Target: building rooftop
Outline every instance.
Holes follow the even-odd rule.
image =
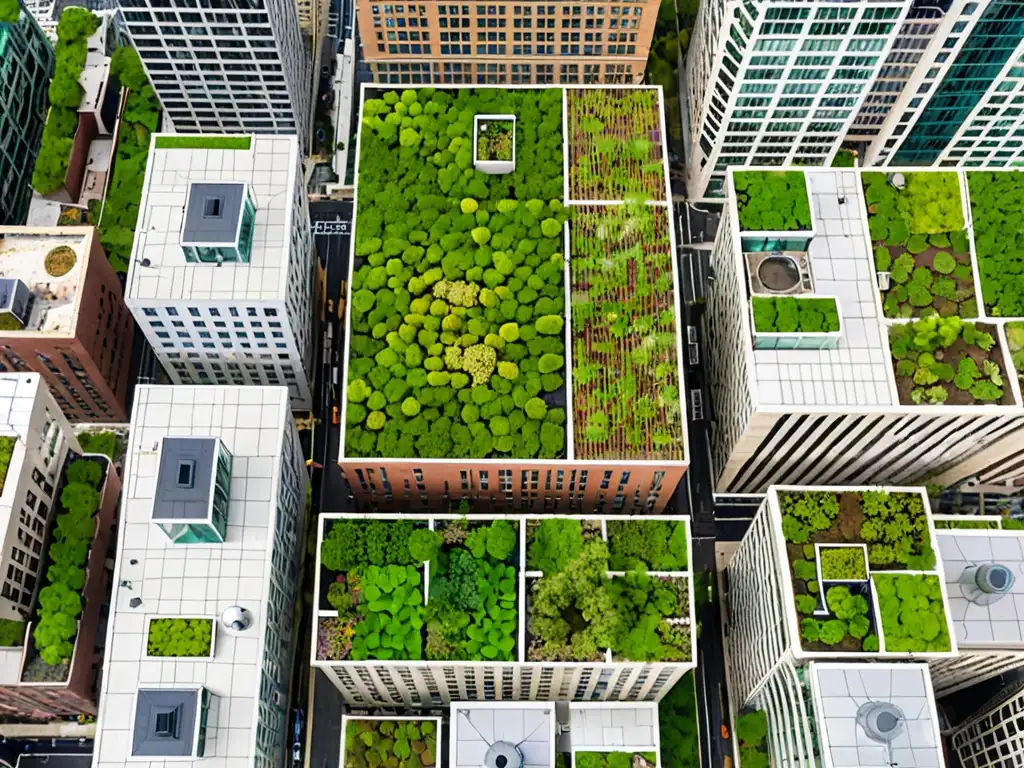
[[[196,737],[197,717],[200,706],[201,691],[195,688],[187,689],[166,689],[156,688],[138,690],[133,727],[131,753],[133,757],[183,757],[192,755]]]
[[[162,135],[154,133],[140,208],[140,216],[125,293],[129,300],[272,300],[284,297],[292,242],[290,223],[298,181],[298,143],[295,136],[253,136],[250,148],[159,148],[155,141]],[[186,207],[190,187],[199,183],[221,186],[247,184],[256,208],[251,254],[249,262],[187,263],[181,244],[187,216]]]
[[[895,764],[903,768],[942,768],[945,764],[939,731],[939,724],[927,664],[841,664],[813,663],[810,671],[821,752],[828,756],[824,763],[835,768],[889,768]]]
[[[194,183],[189,186],[188,201],[182,233],[182,244],[207,245],[231,244],[235,242],[240,225],[245,195],[245,185],[241,183]]]
[[[38,333],[66,336],[74,335],[79,305],[79,288],[85,273],[85,266],[91,254],[95,229],[91,227],[56,227],[52,228],[0,227],[0,279],[22,281],[30,294],[29,313],[23,331],[27,333]],[[0,331],[3,335],[19,332],[15,330]]]
[[[207,519],[210,514],[213,475],[217,459],[218,443],[217,438],[175,438],[165,437],[162,441],[153,510],[153,520],[188,520]]]
[[[128,585],[113,589],[95,745],[95,767],[124,766],[136,739],[133,719],[140,690],[165,692],[203,687],[216,699],[216,709],[211,708],[203,766],[222,768],[253,764],[271,585],[272,558],[282,446],[291,411],[286,389],[274,387],[142,386],[137,390],[127,451],[115,583]],[[225,542],[214,544],[174,544],[151,520],[160,480],[159,445],[168,434],[177,437],[217,435],[233,455]],[[150,617],[212,617],[217,629],[211,657],[201,662],[175,657],[147,658],[147,635]],[[220,626],[219,616],[232,605],[242,605],[252,618],[251,626],[240,634]],[[153,756],[150,765],[163,766],[163,757]]]

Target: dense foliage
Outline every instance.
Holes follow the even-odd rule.
[[[658,708],[659,730],[661,753],[661,768],[700,768],[700,761],[697,702],[693,674],[688,671],[660,701]]]
[[[0,436],[0,492],[1,494],[5,483],[9,467],[17,440],[12,437]]]
[[[0,648],[21,647],[24,643],[26,624],[24,621],[8,619],[0,619]]]
[[[974,520],[967,519],[963,520],[934,520],[934,526],[938,529],[1000,529],[1000,522],[993,520]]]
[[[633,89],[623,90],[604,88],[567,90],[569,146],[569,192],[571,200],[584,201],[626,200],[632,198],[648,198],[664,200],[666,193],[663,162],[659,95],[656,89]]]
[[[842,581],[863,580],[867,579],[867,573],[863,550],[858,547],[833,547],[821,549],[820,556],[821,569],[823,581]]]
[[[803,171],[736,171],[733,176],[741,231],[767,231],[776,232],[808,230],[812,227],[810,204]]]
[[[873,578],[879,598],[879,605],[884,643],[887,652],[938,652],[950,650],[951,646],[939,578],[935,575],[875,574]]]
[[[866,202],[871,214],[869,221],[873,239],[887,239],[881,233],[888,233],[888,238],[897,241],[905,241],[909,235],[926,235],[962,231],[965,227],[959,182],[956,172],[936,172],[903,173],[904,186],[901,190],[889,183],[886,173],[874,172],[862,174]],[[903,235],[903,225],[909,234]]]
[[[103,431],[99,432],[88,432],[80,433],[76,435],[83,452],[88,453],[95,453],[105,455],[112,461],[117,458],[118,446],[118,439],[116,433],[109,431]]]
[[[768,722],[767,713],[761,710],[753,711],[737,715],[735,733],[739,748],[740,764],[745,768],[769,768],[769,758],[767,738],[768,734]]]
[[[448,92],[427,88],[387,94],[364,103],[354,272],[351,301],[352,336],[348,376],[345,451],[347,456],[482,458],[488,457],[555,458],[564,454],[565,409],[555,406],[559,377],[550,377],[564,366],[564,297],[561,237],[567,214],[562,205],[560,90],[466,90]],[[531,150],[520,155],[514,174],[488,176],[472,169],[473,118],[482,112],[517,115],[517,141]]]
[[[147,641],[147,652],[149,656],[172,657],[209,657],[211,653],[211,646],[213,630],[213,620],[204,618],[190,619],[160,618],[150,620]]]
[[[841,168],[852,168],[856,166],[857,162],[857,153],[853,151],[844,149],[840,149],[835,155],[830,167]]]
[[[72,462],[67,471],[67,482],[60,495],[61,509],[58,513],[49,551],[50,565],[46,574],[48,585],[40,589],[38,610],[39,620],[33,630],[33,638],[41,659],[48,665],[55,666],[70,659],[74,649],[74,639],[77,633],[77,619],[82,610],[81,594],[85,584],[85,571],[90,545],[96,526],[95,513],[99,507],[100,499],[99,487],[103,471],[92,461],[81,459]]]
[[[513,161],[514,131],[514,122],[509,120],[492,119],[485,122],[479,121],[477,135],[477,161]]]
[[[562,570],[581,553],[583,542],[582,523],[578,520],[562,518],[549,518],[543,520],[533,533],[527,552],[527,565],[528,569],[545,573],[554,573]]]
[[[156,138],[154,144],[156,149],[201,149],[224,150],[247,150],[251,148],[252,136],[205,136],[187,135],[183,136],[165,135]]]
[[[632,768],[634,754],[638,754],[652,766],[657,764],[657,755],[652,752],[644,753],[622,752],[600,752],[580,751],[574,753],[575,768]]]
[[[838,646],[849,638],[856,642],[849,644],[847,650],[869,650],[868,639],[872,624],[872,612],[866,597],[858,592],[852,592],[847,586],[836,586],[829,588],[825,596],[825,605],[829,614],[829,618],[822,620],[810,617],[802,619],[800,625],[801,639],[806,643],[820,643],[830,647]]]
[[[840,321],[835,298],[795,297],[784,296],[780,297],[753,296],[751,300],[755,333],[824,333],[840,331]]]
[[[617,571],[648,569],[655,571],[681,571],[687,568],[688,533],[685,523],[656,520],[625,520],[621,521],[608,521],[607,526],[611,569]]]
[[[986,308],[991,315],[1005,317],[1024,317],[1024,228],[1021,224],[1021,212],[1024,208],[1024,180],[1019,172],[992,172],[976,171],[968,173],[968,185],[970,196],[975,248],[979,267],[982,295]]]
[[[98,225],[99,238],[113,267],[119,272],[126,272],[133,245],[150,146],[150,134],[158,129],[160,121],[159,103],[135,49],[129,46],[116,49],[111,61],[111,71],[129,91],[121,120],[111,180],[103,203]]]
[[[57,42],[55,48],[55,71],[48,90],[50,108],[42,137],[42,142],[33,173],[32,185],[41,195],[49,194],[61,188],[64,184],[74,137],[78,126],[78,109],[83,90],[78,81],[86,64],[88,39],[97,29],[101,20],[88,10],[80,7],[67,7],[62,12],[57,27]]]
[[[352,719],[347,722],[344,747],[344,768],[429,768],[437,763],[437,734],[434,720],[366,720]]]
[[[644,205],[582,207],[573,212],[570,271],[572,288],[571,315],[574,342],[572,375],[576,458],[593,460],[611,458],[680,460],[685,452],[678,375],[676,313],[669,228],[671,224],[664,208]]]
[[[0,23],[8,23],[12,24],[17,23],[20,17],[21,9],[19,0],[0,0]]]
[[[1022,389],[1024,389],[1024,322],[1012,322],[1006,324],[1004,327],[1008,343],[1010,356],[1019,380],[1021,381]]]
[[[940,404],[948,401],[960,404],[995,403],[1004,398],[1004,374],[995,337],[979,325],[953,317],[943,318],[931,316],[913,322],[890,325],[889,340],[901,403],[908,404]]]

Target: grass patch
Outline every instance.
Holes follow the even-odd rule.
[[[251,136],[160,136],[155,139],[155,149],[210,149],[233,150],[249,150],[251,146]]]

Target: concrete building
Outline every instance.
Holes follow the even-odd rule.
[[[127,421],[127,400],[134,322],[123,300],[121,285],[102,248],[94,227],[1,227],[0,232],[0,282],[3,286],[3,328],[0,332],[0,366],[7,372],[39,372],[66,416],[73,421],[118,422]]]
[[[860,171],[804,170],[811,216],[810,229],[802,232],[748,232],[741,229],[734,178],[730,173],[726,208],[712,255],[715,280],[709,292],[707,312],[708,366],[716,417],[712,435],[712,453],[717,492],[756,493],[775,483],[911,483],[961,464],[1024,426],[1024,412],[1005,331],[1008,318],[992,316],[980,301],[974,313],[999,346],[997,365],[1007,373],[1007,395],[997,404],[918,403],[908,396],[906,377],[898,378],[889,338],[905,318],[894,318],[883,303],[862,183]],[[772,301],[784,295],[834,299],[840,319],[839,330],[830,334],[765,335],[755,332],[751,301]],[[792,265],[799,282],[780,292],[766,286],[759,275],[781,260]],[[982,295],[982,283],[987,280],[971,226],[967,231],[974,296]],[[964,223],[972,220],[966,178],[958,178]],[[1006,452],[1015,448],[1013,438],[1000,443]]]
[[[597,649],[598,661],[538,661],[531,651],[539,642],[532,634],[529,607],[534,600],[542,573],[527,567],[528,530],[532,533],[541,520],[524,515],[468,516],[469,525],[489,524],[496,519],[511,521],[517,526],[518,545],[514,564],[516,600],[515,644],[509,661],[489,660],[477,651],[475,660],[419,660],[351,659],[347,654],[333,656],[339,613],[326,599],[331,584],[344,576],[324,565],[323,546],[337,521],[360,520],[406,521],[441,532],[463,518],[455,514],[420,516],[371,513],[363,514],[325,514],[320,517],[315,594],[319,596],[314,616],[315,626],[311,640],[311,665],[323,671],[351,707],[437,707],[457,702],[516,700],[521,701],[613,701],[652,702],[661,699],[686,672],[695,668],[696,625],[692,570],[655,572],[656,577],[671,580],[685,597],[686,613],[668,620],[689,637],[690,655],[685,659],[634,661],[603,648]],[[616,522],[641,520],[637,518],[588,515],[585,520],[599,524],[601,538],[608,542],[608,525]],[[670,521],[686,527],[688,563],[693,562],[689,554],[689,517],[643,516],[642,521]],[[421,566],[424,585],[443,576],[431,560]],[[424,589],[423,607],[437,598]],[[416,630],[426,636],[428,653],[432,645],[425,626]],[[351,637],[346,628],[342,633],[351,651]],[[623,571],[608,572],[608,576],[623,578]],[[591,616],[580,621],[589,625]]]
[[[398,5],[363,2],[355,4],[365,60],[377,82],[399,84],[553,84],[641,83],[652,41],[659,6],[657,2],[583,3],[558,2],[550,5],[521,5],[503,1],[495,5]]]
[[[244,764],[268,768],[284,764],[291,731],[288,706],[293,657],[293,613],[296,604],[306,476],[287,391],[282,387],[236,387],[142,386],[136,395],[125,469],[125,491],[121,512],[114,594],[111,603],[93,763],[97,768],[190,759],[214,766]]]
[[[157,134],[153,137],[141,201],[139,222],[127,278],[126,303],[173,383],[287,385],[294,409],[310,408],[309,374],[312,326],[313,246],[300,162],[299,141],[295,136],[188,137]]]
[[[1024,751],[1024,681],[1008,685],[979,708],[976,714],[953,729],[949,736],[951,750],[964,768],[999,768],[1013,763]]]
[[[72,642],[74,649],[68,661],[52,666],[41,659],[31,632],[39,620],[38,596],[49,580],[42,564],[51,562],[48,551],[57,536],[56,525],[64,509],[58,502],[63,486],[62,472],[83,450],[37,373],[0,375],[0,410],[4,415],[2,440],[6,475],[0,497],[0,517],[6,520],[1,566],[5,577],[0,592],[0,616],[3,620],[6,640],[0,648],[0,712],[15,718],[57,717],[96,714],[94,687],[99,662],[95,651],[109,575],[105,563],[121,487],[120,480],[107,458],[90,454],[89,459],[105,467],[101,485],[95,532],[85,556],[85,579],[79,592],[83,606]]]
[[[180,133],[247,133],[298,135],[303,145],[309,132],[310,65],[301,40],[296,0],[268,0],[237,8],[219,8],[216,15],[190,13],[188,4],[174,5],[186,15],[182,18],[167,13],[167,5],[149,0],[130,0],[122,5],[126,27],[163,109],[164,128]]]
[[[0,224],[18,225],[25,222],[32,194],[31,180],[35,159],[39,151],[48,105],[48,85],[54,70],[54,50],[33,15],[16,5],[18,16],[0,19],[0,97],[0,178],[4,180],[0,189]]]

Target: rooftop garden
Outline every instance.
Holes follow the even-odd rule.
[[[0,648],[20,647],[24,645],[26,622],[24,621],[8,619],[0,619]]]
[[[575,768],[642,768],[646,767],[653,768],[658,764],[657,754],[653,752],[624,752],[620,751],[608,752],[578,751],[574,753]]]
[[[348,372],[345,453],[346,457],[555,458],[564,455],[565,408],[559,372],[564,366],[564,304],[562,231],[568,215],[562,204],[561,90],[444,90],[424,88],[386,93],[364,103],[351,303],[351,345]],[[473,170],[473,127],[476,114],[516,114],[516,139],[531,150],[521,153],[513,174],[491,175]]]
[[[78,127],[78,109],[84,91],[78,82],[87,61],[87,40],[99,27],[100,19],[88,10],[80,7],[68,7],[63,10],[57,25],[56,61],[54,75],[48,90],[50,108],[44,128],[40,150],[34,167],[32,185],[41,194],[45,195],[56,191],[64,185],[74,137]]]
[[[661,128],[661,113],[658,91],[654,89],[604,89],[566,90],[570,154],[569,163],[569,192],[571,200],[584,201],[624,200],[635,197],[664,200],[666,195]]]
[[[935,602],[927,579],[917,589],[907,609],[929,614],[930,619],[913,613],[892,623],[893,600],[888,590],[892,578],[901,585],[904,571],[932,571],[936,563],[923,497],[915,493],[802,491],[778,493],[787,554],[791,570],[795,607],[800,620],[800,643],[805,651],[868,653],[880,651],[880,634],[884,639],[886,652],[925,652],[949,650],[950,646],[943,601]],[[869,580],[874,581],[879,594],[879,604],[874,606]]]
[[[1005,324],[1004,328],[1006,335],[1012,362],[1021,387],[1022,392],[1024,392],[1024,322],[1010,322]]]
[[[800,171],[735,171],[733,175],[739,221],[741,231],[759,231],[782,232],[811,230],[812,224],[810,204],[804,173]]]
[[[431,720],[411,720],[399,719],[367,720],[352,718],[347,720],[344,745],[344,757],[343,768],[428,768],[437,764],[437,740],[436,723]]]
[[[514,152],[514,131],[515,123],[511,120],[507,120],[494,118],[480,123],[477,138],[477,159],[481,161],[512,161]]]
[[[692,658],[689,591],[687,576],[651,576],[642,569],[628,571],[623,575],[609,575],[613,558],[634,559],[638,550],[635,541],[624,547],[622,536],[605,542],[599,522],[546,518],[528,532],[527,569],[543,573],[528,587],[528,661],[595,661],[603,659],[606,650],[611,650],[614,660],[649,661],[688,661]],[[637,529],[628,534],[654,549],[653,529]],[[670,537],[667,556],[679,558],[678,543],[673,551]],[[656,535],[663,535],[667,530],[659,529]]]
[[[21,9],[19,0],[0,0],[0,23],[8,23],[12,24],[17,23],[20,17]]]
[[[693,672],[687,672],[658,703],[659,734],[662,768],[700,768],[700,758],[697,703]]]
[[[147,639],[147,656],[159,657],[207,658],[213,655],[213,645],[214,621],[209,618],[155,618],[149,620]]]
[[[735,733],[739,751],[740,765],[744,768],[769,768],[770,762],[768,739],[768,731],[769,727],[767,713],[762,710],[754,710],[737,715],[735,723]]]
[[[119,440],[118,435],[111,431],[101,431],[99,432],[81,432],[75,435],[84,453],[95,453],[107,456],[113,463],[123,451],[123,439]]]
[[[954,405],[1013,404],[1013,394],[1010,386],[1006,386],[1002,355],[996,340],[996,327],[979,323],[966,322],[957,317],[933,316],[889,327],[889,340],[900,404],[935,405],[946,403]]]
[[[977,317],[977,309],[969,245],[963,217],[961,190],[956,173],[927,172],[902,174],[905,183],[901,190],[889,183],[887,173],[863,173],[862,178],[868,211],[869,231],[873,246],[876,270],[890,273],[890,288],[883,292],[883,308],[886,316],[892,318],[920,317],[935,314],[944,317]]]
[[[1024,208],[1024,180],[1020,173],[973,171],[967,174],[975,248],[980,274],[982,295],[987,313],[999,317],[1024,317],[1024,227],[1021,223],[1021,213]]]
[[[840,331],[840,322],[836,300],[830,297],[784,297],[752,296],[751,301],[755,333],[831,333]]]
[[[174,136],[166,135],[157,137],[154,142],[156,149],[198,149],[233,150],[247,150],[251,148],[252,136]]]
[[[0,494],[2,494],[13,453],[17,440],[15,437],[0,437]]]
[[[576,457],[584,459],[620,458],[680,460],[685,452],[678,374],[676,314],[668,215],[663,207],[642,205],[582,207],[574,212],[571,230],[571,318],[573,333],[573,398]]]

